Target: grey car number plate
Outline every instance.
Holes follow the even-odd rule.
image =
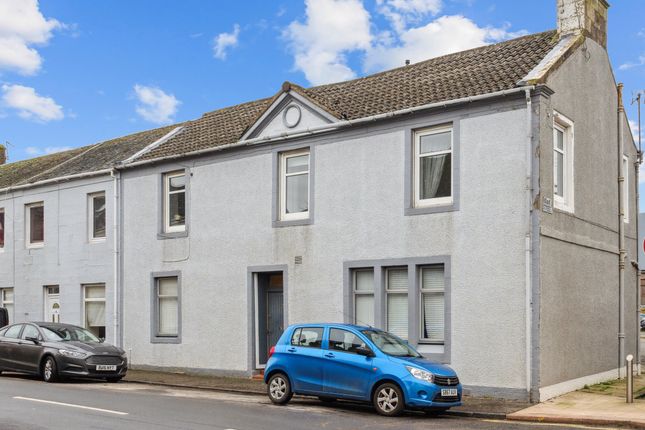
[[[96,365],[96,370],[99,371],[116,371],[117,367],[116,365]]]
[[[457,389],[441,389],[441,396],[449,397],[452,396],[457,396]]]

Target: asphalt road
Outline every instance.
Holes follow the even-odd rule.
[[[3,374],[0,378],[0,430],[34,430],[117,429],[121,430],[174,429],[294,430],[307,429],[451,429],[569,429],[594,428],[582,426],[565,426],[545,424],[513,423],[501,421],[450,417],[428,417],[420,413],[408,413],[396,419],[377,416],[369,407],[341,402],[328,407],[315,400],[296,398],[287,406],[274,406],[263,396],[237,395],[197,390],[184,390],[130,383],[109,384],[101,382],[68,382],[48,384],[29,377]]]

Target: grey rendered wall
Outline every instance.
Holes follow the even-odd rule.
[[[247,374],[254,368],[248,357],[253,340],[248,338],[248,322],[247,267],[254,266],[288,265],[288,322],[344,321],[343,266],[344,261],[396,259],[416,257],[451,256],[451,363],[466,384],[491,392],[499,386],[520,397],[526,392],[524,251],[525,219],[522,215],[524,198],[526,119],[524,99],[518,96],[497,104],[473,104],[466,109],[412,117],[404,121],[384,123],[293,143],[252,148],[179,163],[124,171],[124,346],[130,350],[133,364],[175,368],[195,368]],[[410,216],[404,215],[405,149],[406,135],[411,129],[450,121],[458,122],[460,133],[460,206],[458,211]],[[315,153],[315,221],[311,225],[274,228],[272,224],[272,150],[301,146],[307,142]],[[149,281],[151,272],[172,270],[182,272],[182,343],[173,346],[149,343]],[[190,171],[190,237],[163,240],[157,239],[160,173],[183,167]],[[302,255],[302,264],[294,264],[294,257]]]
[[[60,285],[61,322],[82,325],[82,284],[104,283],[106,287],[106,334],[108,343],[116,340],[113,329],[113,257],[113,183],[109,176],[77,180],[56,185],[49,185],[0,195],[0,207],[5,207],[5,248],[0,253],[0,288],[14,288],[14,308],[16,321],[41,321],[44,316],[44,285]],[[107,205],[106,212],[107,236],[105,241],[91,244],[88,238],[88,193],[105,192]],[[25,204],[44,201],[45,225],[45,244],[44,248],[28,249],[25,245]]]
[[[615,83],[606,51],[592,40],[588,40],[548,78],[547,85],[556,92],[541,105],[540,151],[540,200],[553,197],[553,147],[552,114],[554,109],[575,122],[574,154],[575,214],[570,214],[554,209],[552,214],[540,211],[540,274],[539,357],[540,363],[539,386],[544,387],[565,381],[618,368],[618,270],[617,99]],[[627,257],[625,281],[627,301],[630,313],[635,301],[636,270],[629,262],[636,259],[635,196],[633,188],[630,193],[630,223],[625,225]],[[625,152],[635,161],[635,149],[630,140],[625,143]],[[628,332],[627,352],[634,353],[635,335]],[[630,184],[634,184],[634,170],[630,169]]]

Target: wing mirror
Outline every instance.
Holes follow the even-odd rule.
[[[357,347],[356,350],[355,350],[358,355],[360,355],[368,357],[374,357],[375,355],[373,351],[370,348],[366,347]]]
[[[37,345],[41,344],[40,343],[40,340],[36,337],[26,337],[25,340],[30,341]]]

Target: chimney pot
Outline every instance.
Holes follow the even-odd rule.
[[[561,38],[573,34],[582,34],[586,37],[591,38],[606,49],[607,43],[607,17],[609,5],[606,0],[557,0],[557,18],[558,30]]]

